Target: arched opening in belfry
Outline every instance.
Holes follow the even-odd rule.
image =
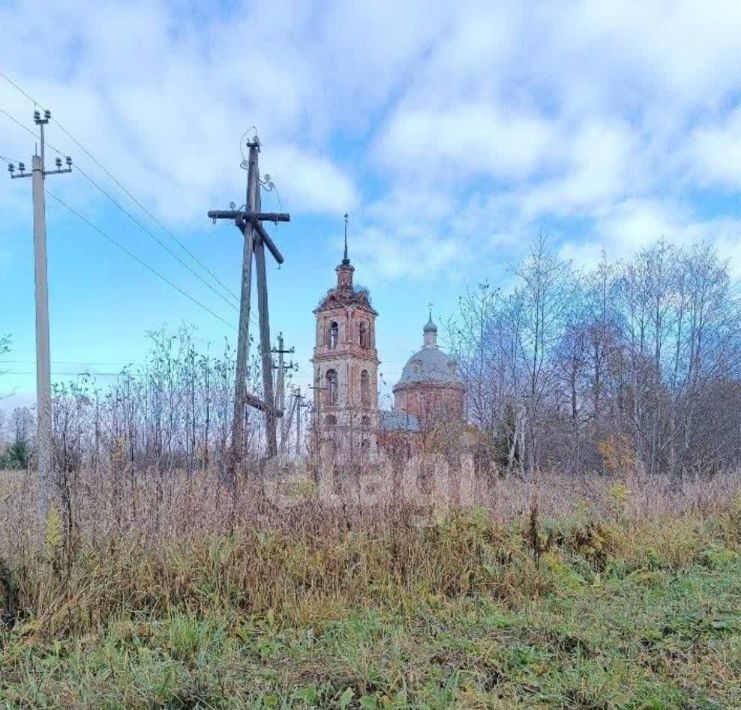
[[[339,338],[339,327],[337,321],[332,321],[329,326],[328,333],[328,347],[331,349],[335,349],[337,346]]]
[[[367,349],[370,347],[370,341],[369,334],[368,325],[365,321],[361,321],[359,325],[359,343],[362,348]]]
[[[333,369],[329,369],[326,374],[327,399],[329,404],[334,405],[338,404],[338,379],[337,372]]]
[[[337,422],[336,416],[330,414],[325,417],[325,425],[329,428],[336,426]]]
[[[371,425],[371,421],[369,416],[365,415],[363,415],[361,421],[363,427],[368,427]]]
[[[370,405],[370,379],[369,374],[367,370],[362,370],[360,380],[361,402],[362,406],[366,407]]]

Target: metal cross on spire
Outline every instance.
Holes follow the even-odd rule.
[[[344,215],[344,249],[343,264],[348,265],[350,262],[348,255],[348,245],[347,234],[348,220],[349,216],[347,212]]]

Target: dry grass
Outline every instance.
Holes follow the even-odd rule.
[[[40,531],[33,515],[33,486],[19,474],[4,474],[0,488],[0,610],[9,629],[0,642],[13,650],[4,667],[18,674],[22,657],[31,663],[16,641],[47,650],[67,638],[82,656],[96,646],[125,628],[126,646],[146,628],[156,637],[161,627],[172,658],[186,666],[198,651],[198,641],[172,641],[172,634],[213,634],[215,626],[239,645],[241,636],[229,624],[289,630],[326,629],[349,621],[358,610],[374,610],[393,628],[421,615],[458,614],[465,599],[483,609],[497,604],[498,614],[545,614],[552,600],[582,599],[595,593],[594,608],[612,614],[598,599],[615,593],[614,605],[630,593],[648,605],[636,589],[659,574],[666,583],[690,570],[698,570],[698,585],[709,584],[701,571],[736,564],[741,538],[741,503],[738,476],[688,484],[681,494],[672,492],[663,481],[620,481],[544,476],[539,482],[499,481],[482,484],[479,495],[484,505],[474,510],[458,511],[419,527],[418,509],[408,504],[382,504],[372,507],[324,508],[307,489],[304,500],[289,510],[274,509],[254,481],[245,481],[232,493],[210,476],[162,479],[142,476],[116,484],[91,473],[77,479],[72,500],[73,530],[67,543],[59,520]],[[345,689],[332,683],[322,692],[287,704],[337,704]],[[389,679],[382,694],[418,687],[399,659],[401,676]],[[521,642],[538,650],[555,631],[536,640],[523,620]],[[281,702],[291,698],[296,675],[283,667],[274,670],[289,689]],[[6,691],[27,693],[37,671],[30,672]],[[470,661],[458,650],[445,663],[458,672]],[[419,644],[437,648],[438,643],[418,629]],[[362,693],[375,697],[372,684],[365,678]],[[528,695],[519,685],[511,691],[521,700]],[[278,687],[267,683],[262,702]],[[735,670],[718,666],[718,672],[734,675]],[[610,585],[627,585],[618,595]],[[228,692],[216,705],[230,704]]]
[[[231,492],[210,475],[163,479],[140,476],[116,486],[92,472],[77,479],[71,502],[72,532],[65,536],[62,520],[51,520],[42,531],[34,515],[34,487],[28,478],[16,473],[4,474],[0,491],[0,565],[14,571],[18,614],[32,617],[36,628],[56,633],[94,626],[127,609],[165,610],[174,604],[197,610],[228,603],[250,612],[276,611],[299,617],[307,601],[322,597],[330,606],[349,607],[378,599],[392,604],[415,590],[452,596],[478,591],[506,600],[536,595],[546,590],[531,561],[556,548],[592,555],[592,565],[603,567],[612,556],[637,566],[653,555],[676,567],[691,561],[716,531],[710,524],[721,525],[724,544],[737,545],[739,480],[731,476],[686,485],[682,494],[672,493],[663,480],[616,482],[604,479],[576,479],[552,475],[537,482],[497,481],[485,484],[478,497],[486,504],[469,513],[462,512],[420,525],[420,509],[408,503],[383,503],[372,507],[324,506],[309,491],[292,509],[276,509],[254,481],[245,481]]]

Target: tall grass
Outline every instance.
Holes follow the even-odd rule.
[[[297,624],[359,606],[395,608],[413,599],[485,594],[508,605],[558,590],[570,582],[560,563],[571,559],[595,575],[619,564],[623,571],[654,566],[678,567],[701,558],[719,544],[735,550],[741,542],[741,503],[738,477],[727,476],[687,485],[680,496],[660,478],[616,483],[611,480],[552,476],[536,484],[510,480],[482,483],[481,508],[454,512],[420,526],[417,506],[390,501],[368,509],[359,506],[325,507],[307,491],[306,499],[287,511],[274,508],[255,480],[243,480],[233,489],[223,487],[210,474],[169,478],[141,475],[122,484],[89,472],[80,475],[72,497],[72,531],[63,535],[61,519],[51,518],[43,531],[35,520],[31,479],[19,474],[0,474],[0,611],[7,626],[45,637],[99,630],[111,620],[138,614],[167,615],[175,608],[197,615],[223,606],[248,614],[268,614]]]

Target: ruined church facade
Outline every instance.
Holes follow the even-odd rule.
[[[455,361],[440,349],[437,342],[437,328],[430,317],[423,329],[423,347],[411,356],[403,369],[400,380],[393,387],[394,405],[392,410],[378,410],[378,368],[380,363],[376,346],[376,321],[378,314],[371,304],[369,291],[353,284],[354,271],[345,246],[344,258],[336,268],[336,285],[328,291],[314,311],[316,322],[316,335],[312,361],[314,378],[313,423],[316,448],[323,454],[344,461],[362,461],[374,458],[379,451],[408,457],[422,449],[425,436],[439,422],[462,426],[464,418],[465,388]]]
[[[371,305],[368,291],[353,284],[354,269],[345,251],[344,260],[336,267],[337,285],[329,291],[314,311],[316,319],[316,337],[312,361],[314,372],[314,426],[318,436],[318,446],[329,453],[348,458],[373,456],[377,451],[378,411],[378,356],[376,348],[375,323],[378,314]]]

